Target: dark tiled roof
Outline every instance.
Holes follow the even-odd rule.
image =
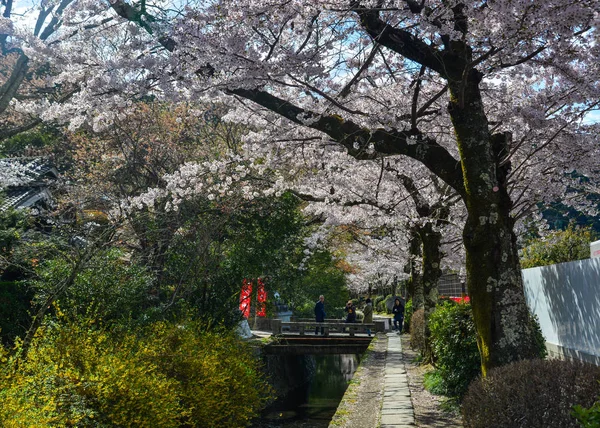
[[[31,182],[36,182],[48,178],[57,178],[58,174],[57,170],[46,160],[42,158],[5,158],[0,160],[0,168],[4,168],[17,167],[24,181],[28,183]]]
[[[17,167],[19,171],[19,178],[20,184],[7,187],[4,193],[5,198],[0,206],[0,211],[4,211],[10,208],[26,208],[34,205],[39,201],[51,202],[52,198],[50,193],[44,180],[57,178],[58,172],[48,161],[41,158],[6,158],[0,160],[0,168],[8,168]]]

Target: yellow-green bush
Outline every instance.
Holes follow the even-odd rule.
[[[155,364],[171,378],[176,379],[180,385],[178,389],[183,406],[189,411],[183,421],[185,426],[212,427],[244,427],[264,406],[272,397],[272,390],[262,376],[258,362],[250,349],[233,336],[205,332],[199,335],[197,325],[174,326],[163,323],[156,323],[146,335],[148,342],[145,353],[150,364]]]
[[[193,325],[184,326],[161,323],[155,324],[141,335],[129,332],[109,333],[89,322],[84,324],[56,324],[42,328],[34,340],[25,362],[0,354],[0,426],[8,428],[19,427],[59,426],[98,427],[114,426],[125,427],[242,427],[260,411],[270,396],[270,389],[260,373],[258,363],[252,353],[233,336],[201,332]]]
[[[3,365],[3,376],[0,382],[0,399],[3,403],[0,412],[0,425],[8,427],[63,426],[117,426],[128,427],[153,426],[176,427],[182,411],[176,396],[176,382],[169,379],[155,367],[141,360],[134,337],[130,335],[124,335],[117,341],[104,331],[85,326],[70,325],[47,327],[37,335],[25,361],[10,359]]]

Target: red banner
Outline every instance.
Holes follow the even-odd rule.
[[[240,298],[240,304],[239,308],[245,318],[248,318],[250,314],[250,307],[252,291],[252,282],[244,279],[243,284],[241,291]]]
[[[257,295],[257,300],[259,303],[257,307],[256,315],[259,317],[266,317],[266,306],[267,294],[262,279],[259,278],[257,281],[258,282]]]

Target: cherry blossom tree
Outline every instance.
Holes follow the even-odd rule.
[[[539,201],[566,197],[571,171],[590,176],[598,172],[592,160],[597,152],[598,125],[585,123],[586,114],[598,108],[600,73],[597,2],[587,0],[481,1],[339,1],[219,0],[200,2],[139,1],[111,0],[107,2],[74,1],[62,26],[69,29],[46,43],[31,43],[32,58],[49,60],[60,72],[54,82],[78,82],[79,91],[69,105],[53,104],[43,113],[46,119],[70,119],[73,126],[87,120],[100,127],[111,124],[112,106],[126,104],[128,96],[160,96],[173,100],[206,97],[221,98],[223,93],[240,106],[248,120],[254,120],[254,134],[246,141],[249,152],[258,146],[273,152],[301,146],[308,141],[320,142],[324,150],[342,150],[359,161],[412,158],[453,189],[463,201],[467,214],[463,232],[468,287],[473,306],[483,370],[537,354],[522,288],[514,222]]]

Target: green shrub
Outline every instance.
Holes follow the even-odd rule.
[[[490,370],[486,378],[477,380],[471,384],[462,402],[462,414],[465,428],[514,428],[549,427],[558,428],[579,426],[571,410],[577,404],[583,407],[591,407],[600,392],[600,367],[575,361],[549,360],[534,359],[521,361]]]
[[[580,405],[575,405],[572,414],[577,420],[584,428],[600,428],[600,396],[597,401],[589,408],[585,408]]]
[[[381,295],[377,295],[373,300],[373,307],[376,308],[377,308],[379,303],[385,299],[385,296]]]
[[[534,338],[539,358],[543,359],[546,358],[547,354],[546,341],[541,329],[537,315],[530,312],[529,319],[532,328],[534,332]]]
[[[408,301],[405,306],[404,313],[404,319],[403,330],[406,334],[410,332],[410,328],[411,320],[413,314],[413,310],[412,299],[408,300]]]
[[[423,383],[425,389],[433,394],[440,395],[448,395],[447,385],[445,381],[438,370],[434,370],[428,372],[424,374]]]
[[[437,370],[445,385],[446,391],[445,395],[459,396],[465,393],[469,385],[481,372],[480,367],[481,363],[476,338],[476,332],[470,305],[445,302],[436,308],[429,318],[429,325],[431,333],[431,345]]]
[[[420,309],[413,313],[411,321],[410,340],[411,348],[422,352],[425,350],[425,331],[424,310]]]
[[[76,276],[73,284],[61,294],[60,299],[62,309],[70,318],[85,317],[93,313],[95,318],[101,318],[105,324],[112,323],[127,323],[139,318],[145,318],[148,314],[144,312],[150,304],[149,291],[152,287],[152,275],[144,268],[134,263],[125,261],[123,251],[114,248],[96,252]],[[34,286],[37,290],[37,298],[42,299],[54,291],[55,285],[61,278],[70,275],[72,267],[66,258],[56,258],[43,261],[37,269],[38,280],[34,282]]]

